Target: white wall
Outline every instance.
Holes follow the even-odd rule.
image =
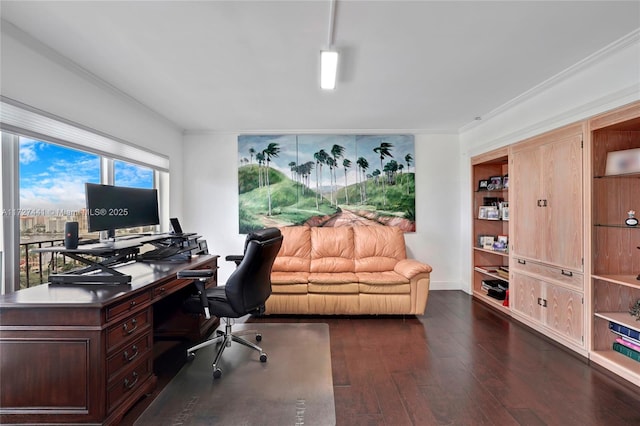
[[[471,272],[472,268],[471,251],[468,245],[471,240],[471,199],[469,195],[477,183],[472,183],[470,176],[470,158],[481,153],[516,142],[595,115],[635,101],[640,100],[640,29],[632,33],[530,91],[494,112],[480,122],[463,129],[460,134],[460,169],[462,173],[462,190],[459,202],[463,211],[460,227],[463,241],[463,250],[460,254],[464,268],[462,272],[463,289],[471,293]]]
[[[13,26],[3,21],[1,32],[0,59],[0,94],[46,112],[99,131],[130,143],[169,157],[171,178],[170,199],[171,213],[180,216],[182,212],[182,131],[171,123],[67,61],[58,54]]]
[[[406,235],[408,256],[430,264],[434,269],[432,276],[432,289],[459,289],[462,267],[458,254],[461,250],[459,194],[461,190],[458,135],[439,135],[417,134],[415,138],[416,190],[416,223],[417,231]],[[196,207],[184,211],[184,228],[201,233],[207,241],[211,252],[224,256],[228,254],[241,254],[245,236],[238,233],[237,134],[211,134],[186,134],[184,142],[184,155],[186,178],[184,189],[184,200],[187,205]],[[222,260],[220,264],[220,281],[224,282],[236,265]]]

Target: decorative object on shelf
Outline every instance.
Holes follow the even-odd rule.
[[[478,191],[486,191],[488,188],[489,181],[487,180],[479,180],[478,189]]]
[[[507,202],[501,202],[500,204],[499,202],[500,218],[504,221],[508,221],[509,219],[509,203]]]
[[[489,182],[487,186],[487,190],[498,190],[502,189],[503,185],[502,184],[502,176],[494,176],[490,177]]]
[[[629,314],[635,317],[636,317],[636,321],[640,321],[640,299],[638,299],[631,307],[629,311]]]
[[[508,189],[509,187],[509,176],[507,173],[505,176],[504,174],[502,181],[502,185],[504,189]]]
[[[638,225],[639,221],[638,222],[638,218],[635,217],[635,212],[634,210],[630,210],[628,213],[628,217],[625,221],[625,224],[628,226],[634,227]]]
[[[636,173],[640,173],[640,148],[636,148],[625,150],[608,152],[607,155],[605,175],[609,176],[612,175],[619,175]]]
[[[490,220],[500,220],[500,211],[497,206],[487,206],[487,219]]]

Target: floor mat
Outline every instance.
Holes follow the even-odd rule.
[[[216,349],[215,345],[198,350],[194,361],[187,363],[136,421],[134,425],[278,425],[336,425],[328,325],[319,323],[303,323],[281,324],[234,324],[233,330],[257,329],[262,335],[262,341],[257,343],[269,357],[266,363],[260,362],[258,352],[234,342],[231,347],[226,348],[219,366],[222,371],[222,377],[214,380],[212,366]],[[251,341],[253,336],[244,336]]]

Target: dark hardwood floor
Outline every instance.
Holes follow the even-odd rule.
[[[288,316],[249,318],[250,322],[327,322],[330,328],[332,365],[337,425],[501,425],[640,425],[640,389],[619,381],[591,366],[583,359],[563,349],[516,322],[486,307],[462,291],[430,291],[426,315],[415,317],[297,317]],[[124,419],[123,424],[132,424],[153,398],[178,370],[184,358],[184,350],[180,347],[167,353],[156,362],[159,386],[154,394],[138,403]]]

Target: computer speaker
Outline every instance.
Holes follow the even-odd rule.
[[[65,222],[65,232],[64,245],[66,249],[76,249],[78,246],[79,233],[79,229],[78,222]]]

